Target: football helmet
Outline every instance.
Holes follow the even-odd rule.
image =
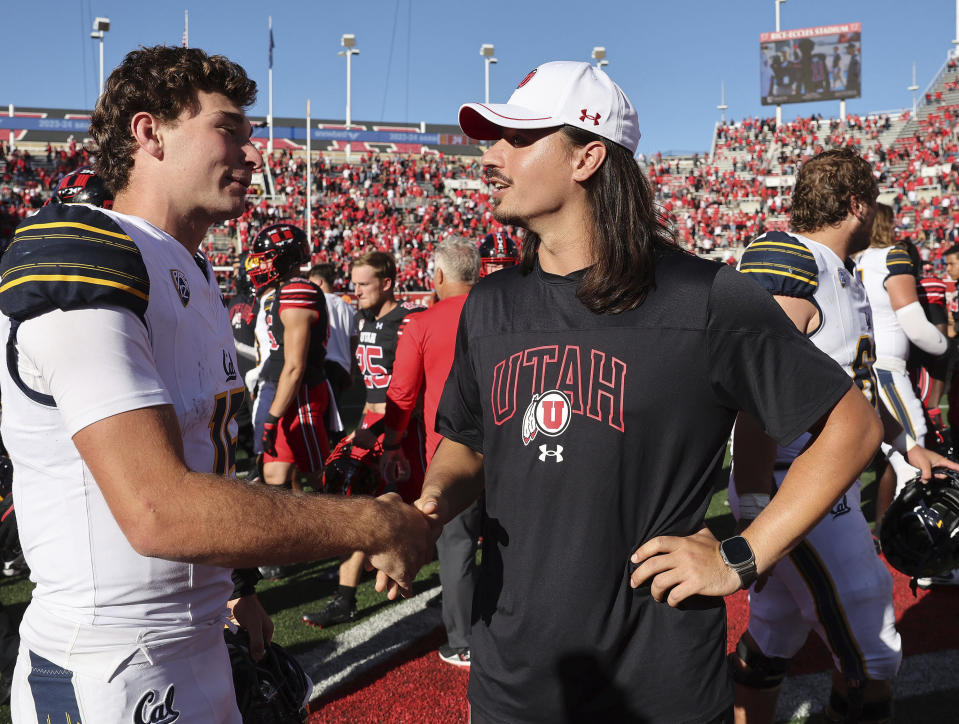
[[[385,485],[379,473],[379,462],[383,453],[381,443],[377,442],[372,449],[365,449],[344,438],[336,446],[327,460],[322,478],[323,492],[344,495],[377,495],[384,491]]]
[[[503,231],[487,234],[480,246],[480,277],[484,277],[493,272],[505,267],[516,265],[519,260],[519,251],[514,241]]]
[[[312,682],[299,663],[278,644],[270,643],[263,658],[259,661],[254,661],[249,650],[249,636],[243,628],[235,632],[225,629],[224,634],[230,658],[238,707],[244,724],[305,724],[308,716],[307,708],[313,687]]]
[[[311,252],[309,241],[305,232],[300,228],[289,223],[279,223],[264,228],[257,235],[244,265],[246,271],[255,288],[259,289],[280,279],[309,261]]]
[[[109,209],[113,206],[113,195],[107,188],[103,181],[92,169],[82,168],[65,175],[60,181],[52,199],[54,202],[66,204],[71,203],[86,203]]]
[[[959,478],[959,472],[944,468],[933,468],[933,477],[925,484],[918,476],[909,482],[890,505],[883,517],[880,529],[880,544],[888,562],[899,571],[915,578],[943,575],[959,566]]]
[[[233,291],[235,295],[243,297],[253,296],[254,288],[246,268],[248,254],[244,252],[239,259],[238,267],[234,267],[236,272],[233,278]]]

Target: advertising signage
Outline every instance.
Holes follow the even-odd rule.
[[[861,22],[761,33],[760,38],[760,95],[762,105],[769,105],[854,98],[861,97],[862,66],[861,61]]]

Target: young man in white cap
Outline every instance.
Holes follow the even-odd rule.
[[[433,458],[417,506],[444,524],[486,490],[483,564],[474,601],[470,698],[472,722],[649,721],[719,722],[731,720],[732,695],[726,661],[724,596],[746,585],[795,545],[864,467],[881,436],[880,420],[846,374],[802,336],[760,287],[728,267],[680,252],[654,205],[650,184],[633,159],[639,138],[637,113],[622,90],[605,73],[585,63],[552,62],[529,73],[505,105],[467,104],[460,109],[460,125],[471,138],[494,141],[482,158],[497,220],[526,229],[519,265],[485,278],[474,287],[462,311],[453,366],[438,412],[436,429],[445,437]],[[736,411],[749,410],[776,439],[790,440],[809,428],[821,430],[772,503],[742,535],[719,543],[703,524]]]

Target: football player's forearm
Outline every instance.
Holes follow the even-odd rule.
[[[379,501],[323,496],[303,496],[271,488],[241,483],[235,479],[191,471],[185,466],[177,419],[170,404],[120,413],[87,426],[74,435],[73,442],[92,473],[118,525],[135,551],[146,556],[239,568],[262,564],[343,555],[353,550],[364,550],[378,543],[378,519],[390,506]]]
[[[757,570],[761,573],[790,551],[818,522],[852,484],[875,453],[882,437],[882,427],[876,412],[856,388],[852,386],[827,417],[822,431],[809,447],[793,461],[785,478],[767,507],[743,533],[752,546],[757,562]]]
[[[302,365],[292,364],[285,364],[278,379],[275,394],[268,413],[278,418],[284,415],[293,401],[304,375],[305,369]]]
[[[148,520],[143,520],[132,535],[128,534],[131,544],[141,555],[179,561],[237,568],[315,560],[320,558],[344,556],[356,550],[370,551],[379,549],[393,533],[384,523],[385,503],[366,497],[305,496],[288,491],[251,485],[209,474],[187,473],[181,485],[191,491],[179,503],[155,508]]]

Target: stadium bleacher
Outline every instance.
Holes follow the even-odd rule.
[[[693,253],[734,263],[749,240],[769,229],[787,228],[790,195],[796,171],[804,160],[827,148],[852,145],[874,165],[881,189],[880,200],[894,206],[900,235],[918,244],[923,260],[939,270],[942,252],[959,239],[959,68],[952,58],[944,64],[925,93],[915,117],[908,110],[849,116],[843,121],[812,116],[776,126],[773,118],[750,118],[716,125],[709,153],[638,158],[652,180],[664,213],[674,223],[679,241]],[[499,226],[491,216],[476,147],[417,148],[425,153],[386,152],[365,146],[347,162],[343,150],[334,145],[314,153],[311,181],[313,262],[331,261],[343,269],[341,287],[345,292],[349,259],[368,245],[393,253],[398,259],[400,292],[429,290],[428,260],[434,243],[453,233],[479,239]],[[276,144],[267,172],[257,178],[243,216],[213,228],[204,245],[226,286],[234,257],[244,251],[261,226],[283,219],[303,221],[308,196],[305,148],[287,140]],[[71,136],[64,142],[19,140],[14,151],[0,141],[0,244],[10,238],[16,225],[44,203],[62,175],[90,163],[90,151]]]

